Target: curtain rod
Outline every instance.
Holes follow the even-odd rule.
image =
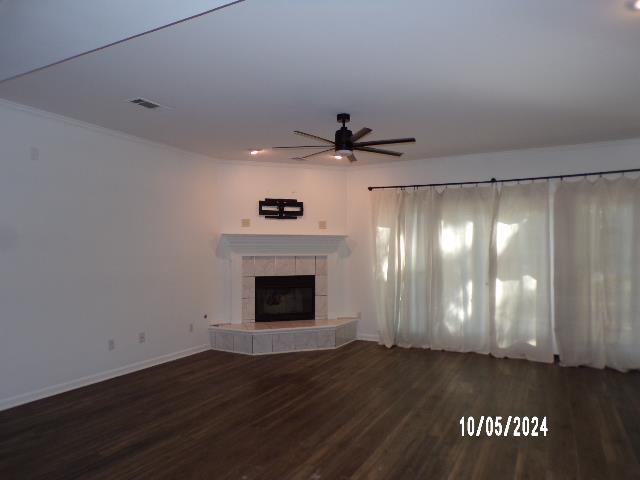
[[[505,179],[500,179],[492,178],[489,180],[440,183],[404,185],[380,186],[371,186],[367,187],[369,191],[376,189],[397,189],[430,187],[445,186],[453,186],[474,184],[476,185],[483,184],[502,183],[528,181],[543,180],[560,179],[578,177],[599,176],[613,174],[621,174],[635,172],[640,172],[640,168],[636,168],[634,169],[615,170],[607,171],[593,172],[574,174],[555,175],[549,176],[528,177]]]

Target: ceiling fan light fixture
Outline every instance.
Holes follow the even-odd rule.
[[[280,146],[271,147],[275,149],[298,149],[315,148],[324,149],[299,157],[293,157],[297,159],[306,159],[318,155],[323,155],[330,154],[337,160],[347,157],[350,163],[357,161],[354,151],[364,151],[370,153],[400,157],[403,153],[379,148],[376,146],[404,143],[414,143],[416,140],[412,137],[385,139],[383,140],[361,141],[364,137],[373,131],[369,128],[364,127],[354,133],[346,127],[346,123],[350,121],[350,115],[347,113],[341,113],[337,115],[337,121],[343,125],[335,132],[334,141],[327,138],[311,134],[296,129],[293,133],[322,142],[322,144],[314,145]]]

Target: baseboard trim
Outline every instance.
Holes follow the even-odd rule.
[[[205,351],[212,349],[209,344],[201,345],[134,363],[103,372],[79,378],[71,381],[58,384],[0,400],[0,411],[5,410],[20,405],[99,382],[154,366]]]
[[[358,333],[356,338],[359,340],[377,342],[379,342],[379,336],[378,334],[374,334]]]

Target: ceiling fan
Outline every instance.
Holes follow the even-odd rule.
[[[306,145],[274,147],[272,148],[277,149],[323,148],[323,150],[303,156],[293,158],[297,160],[304,160],[310,157],[328,152],[334,150],[336,156],[346,156],[350,162],[355,162],[357,159],[353,151],[361,151],[398,157],[403,154],[400,152],[370,147],[376,145],[381,145],[405,143],[411,143],[415,142],[415,138],[401,138],[370,141],[358,141],[373,131],[365,127],[354,133],[346,127],[346,123],[350,121],[350,114],[346,113],[341,113],[337,115],[337,122],[342,123],[342,127],[335,132],[335,141],[329,139],[296,130],[294,133],[323,142],[325,145]]]

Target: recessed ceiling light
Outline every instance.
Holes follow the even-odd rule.
[[[334,155],[334,158],[338,160],[341,160],[342,158],[342,156],[340,155]]]
[[[251,150],[250,153],[252,155],[256,155],[260,153],[262,151],[260,150]]]
[[[636,10],[640,10],[640,0],[633,1],[632,8]]]

